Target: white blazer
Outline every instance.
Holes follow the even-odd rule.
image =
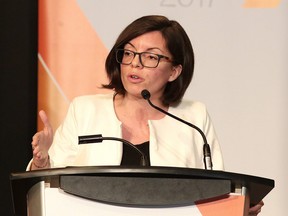
[[[91,95],[78,97],[73,100],[69,107],[67,115],[64,121],[55,133],[54,140],[49,152],[52,167],[81,166],[120,165],[122,157],[122,142],[110,141],[105,140],[101,143],[78,145],[78,136],[100,134],[104,137],[122,137],[121,123],[116,116],[113,103],[113,94],[101,94],[99,95]],[[150,158],[151,166],[164,166],[177,167],[204,168],[203,161],[203,140],[198,131],[168,116],[158,120],[149,120],[150,140]],[[223,163],[221,151],[212,123],[206,109],[205,105],[199,102],[183,101],[176,107],[170,107],[168,111],[173,114],[199,127],[205,133],[210,146],[212,155],[213,169],[223,170]]]

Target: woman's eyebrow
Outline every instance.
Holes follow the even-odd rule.
[[[164,51],[162,50],[158,47],[150,47],[152,48],[148,48],[147,51],[155,50],[156,49],[162,52]]]
[[[162,52],[165,52],[163,50],[158,47],[149,47],[151,48],[147,48],[146,51],[151,51],[156,49]],[[129,42],[125,45],[130,45],[134,48],[136,49],[136,47],[131,43]]]
[[[125,45],[130,45],[134,48],[136,47],[131,43],[129,42]]]

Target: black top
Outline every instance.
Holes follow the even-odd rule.
[[[122,157],[121,166],[139,166],[140,164],[141,159],[141,155],[134,149],[133,148],[128,146],[128,145],[123,144],[123,153]],[[149,141],[134,146],[144,153],[146,158],[147,158],[148,166],[150,166],[150,162],[149,147]]]

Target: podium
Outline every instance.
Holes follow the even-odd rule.
[[[254,176],[221,171],[185,168],[165,167],[131,167],[109,166],[91,166],[87,167],[70,167],[15,173],[11,174],[10,178],[14,209],[15,215],[41,216],[60,215],[145,215],[204,215],[222,216],[229,215],[247,215],[249,206],[259,203],[274,187],[274,180]]]

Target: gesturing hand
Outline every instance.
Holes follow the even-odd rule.
[[[261,211],[262,206],[263,208],[264,203],[265,202],[261,201],[259,203],[249,209],[249,216],[257,216]]]
[[[33,136],[32,140],[33,158],[32,169],[43,168],[47,168],[49,164],[49,158],[48,151],[52,143],[53,139],[53,130],[46,114],[42,109],[39,113],[40,118],[44,125],[44,126],[43,130],[38,132]]]

